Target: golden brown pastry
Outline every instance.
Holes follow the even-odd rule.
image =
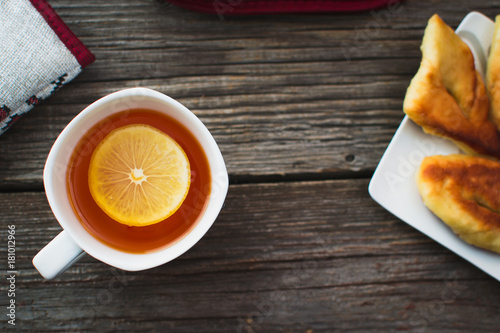
[[[500,163],[486,158],[455,154],[447,156],[431,156],[424,159],[417,174],[417,186],[424,203],[431,211],[443,221],[459,236],[467,242],[479,247],[500,253]]]
[[[500,129],[500,15],[496,17],[495,30],[488,59],[487,68],[486,80],[488,92],[490,99],[490,117],[498,129]]]
[[[473,55],[469,48],[452,29],[443,22],[439,16],[435,15],[429,20],[421,46],[422,54],[421,64],[407,91],[403,107],[404,112],[427,133],[451,139],[466,153],[491,156],[500,159],[500,136],[495,126],[489,119],[489,101],[484,83],[480,75],[475,68]]]

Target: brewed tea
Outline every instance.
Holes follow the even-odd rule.
[[[67,179],[68,192],[73,209],[83,225],[94,237],[108,245],[122,251],[134,253],[147,253],[157,251],[173,244],[181,239],[195,226],[203,213],[207,204],[211,191],[211,180],[209,163],[201,145],[190,131],[176,119],[156,111],[143,109],[134,109],[115,114],[94,125],[83,137],[76,146],[68,166]],[[149,226],[135,227],[125,225],[114,220],[103,211],[96,203],[91,195],[88,183],[89,164],[94,150],[105,137],[114,130],[131,124],[142,124],[151,126],[163,132],[175,140],[182,148],[188,157],[191,170],[191,182],[188,193],[182,204],[176,212],[161,222]]]

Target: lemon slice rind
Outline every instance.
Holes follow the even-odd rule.
[[[95,149],[90,161],[88,177],[91,195],[99,207],[109,216],[117,222],[131,226],[145,226],[157,223],[166,219],[178,210],[188,193],[190,184],[190,167],[188,158],[181,146],[173,139],[163,132],[151,126],[142,124],[134,124],[115,129],[104,138]]]

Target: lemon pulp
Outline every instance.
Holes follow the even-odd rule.
[[[88,179],[90,192],[97,205],[109,216],[117,222],[131,226],[145,226],[160,222],[174,213],[181,205],[187,195],[190,184],[190,165],[187,156],[179,144],[169,136],[161,131],[151,126],[142,124],[135,124],[118,128],[109,133],[99,144],[94,151],[90,161]]]

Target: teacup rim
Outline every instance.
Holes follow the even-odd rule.
[[[179,102],[167,95],[152,89],[139,87],[120,90],[107,95],[93,102],[72,119],[59,135],[55,141],[48,155],[43,172],[43,179],[46,195],[50,206],[59,224],[84,251],[93,257],[112,266],[129,271],[137,271],[152,268],[166,263],[182,255],[200,240],[214,223],[222,207],[226,197],[229,185],[227,170],[222,154],[215,140],[209,130],[193,112]],[[54,191],[55,183],[54,177],[57,172],[54,166],[63,149],[63,145],[69,141],[68,137],[73,134],[87,117],[92,117],[96,111],[110,103],[130,96],[150,98],[167,104],[187,117],[190,126],[195,126],[200,132],[192,133],[200,140],[200,135],[203,139],[202,146],[210,149],[206,152],[212,175],[212,188],[217,185],[217,195],[211,195],[206,209],[200,221],[187,234],[170,246],[155,252],[142,254],[125,252],[111,247],[91,236],[79,222],[78,226],[73,225],[76,214],[68,222],[68,215],[60,208],[61,200]],[[95,124],[107,117],[120,111],[116,111],[99,117],[90,123]],[[71,138],[72,141],[79,141],[82,135],[77,139]],[[81,230],[85,230],[83,235]]]

